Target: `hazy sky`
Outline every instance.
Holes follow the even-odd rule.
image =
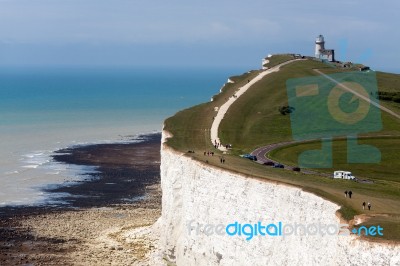
[[[311,55],[314,53],[314,39],[319,34],[324,34],[326,41],[326,48],[335,48],[338,59],[363,62],[377,69],[400,72],[399,20],[400,1],[308,0],[271,1],[265,0],[240,1],[210,0],[196,1],[166,0],[0,0],[0,65],[70,65],[197,66],[231,66],[249,68],[260,67],[261,59],[269,53],[293,52]]]

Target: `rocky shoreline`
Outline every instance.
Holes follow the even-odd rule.
[[[0,209],[0,265],[141,265],[145,265],[151,251],[155,249],[154,244],[156,237],[147,228],[154,224],[161,214],[160,161],[160,134],[151,134],[143,137],[143,141],[138,143],[120,144],[102,144],[76,147],[59,151],[54,157],[56,161],[73,164],[96,166],[99,170],[90,179],[76,184],[59,187],[48,191],[56,193],[63,192],[68,194],[61,200],[68,204],[28,207],[8,207]]]

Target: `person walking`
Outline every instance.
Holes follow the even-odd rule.
[[[362,204],[363,210],[365,210],[366,203],[365,200]]]
[[[369,211],[371,208],[371,204],[372,203],[368,202],[368,207]]]
[[[352,191],[350,190],[348,193],[350,200],[352,196]]]
[[[347,190],[344,192],[345,196],[346,197],[347,197],[348,191]]]

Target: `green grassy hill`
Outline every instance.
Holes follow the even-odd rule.
[[[356,215],[361,214],[370,215],[370,219],[365,223],[378,223],[393,234],[385,234],[384,238],[400,241],[400,178],[396,176],[400,169],[400,120],[382,112],[383,129],[379,132],[364,134],[363,142],[377,146],[382,151],[382,164],[372,164],[348,165],[345,160],[345,142],[339,139],[334,141],[334,168],[330,169],[317,169],[323,172],[332,173],[334,169],[349,170],[353,171],[357,175],[373,180],[374,184],[368,184],[342,180],[335,180],[317,175],[308,175],[300,173],[267,167],[239,157],[239,154],[248,153],[259,147],[269,144],[292,140],[289,115],[282,115],[279,111],[279,107],[288,105],[286,91],[286,80],[290,78],[306,77],[318,75],[313,69],[319,69],[325,73],[341,72],[346,70],[337,68],[312,60],[294,62],[281,68],[279,72],[268,75],[254,85],[231,106],[221,124],[219,129],[219,133],[222,143],[231,143],[233,147],[229,154],[223,155],[226,159],[226,163],[222,166],[219,161],[220,152],[211,145],[210,136],[210,130],[213,118],[216,114],[214,107],[219,107],[242,86],[260,72],[254,71],[230,78],[236,83],[230,83],[225,86],[220,94],[214,96],[214,100],[179,112],[165,121],[165,129],[173,134],[173,138],[169,139],[167,143],[170,147],[183,152],[194,150],[194,154],[188,152],[187,156],[227,170],[259,178],[263,178],[297,186],[341,205],[340,213],[345,219],[350,220]],[[280,161],[293,165],[297,165],[297,156],[301,151],[318,147],[319,142],[287,146],[274,151],[269,155]],[[377,72],[379,92],[388,92],[395,93],[400,92],[400,75]],[[382,101],[383,105],[399,113],[398,103],[391,101]],[[362,210],[361,205],[362,201],[369,201],[374,205],[370,212]],[[288,57],[273,58],[269,61],[273,64],[288,61]],[[355,197],[351,200],[344,197],[344,190],[352,190]],[[203,151],[213,151],[218,155],[213,157],[204,156]]]

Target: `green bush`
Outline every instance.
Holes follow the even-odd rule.
[[[285,115],[293,112],[295,109],[294,107],[286,106],[282,106],[280,107],[279,108],[279,112],[283,115]]]
[[[394,96],[384,95],[380,95],[379,98],[380,100],[387,101],[392,101],[393,97]]]

